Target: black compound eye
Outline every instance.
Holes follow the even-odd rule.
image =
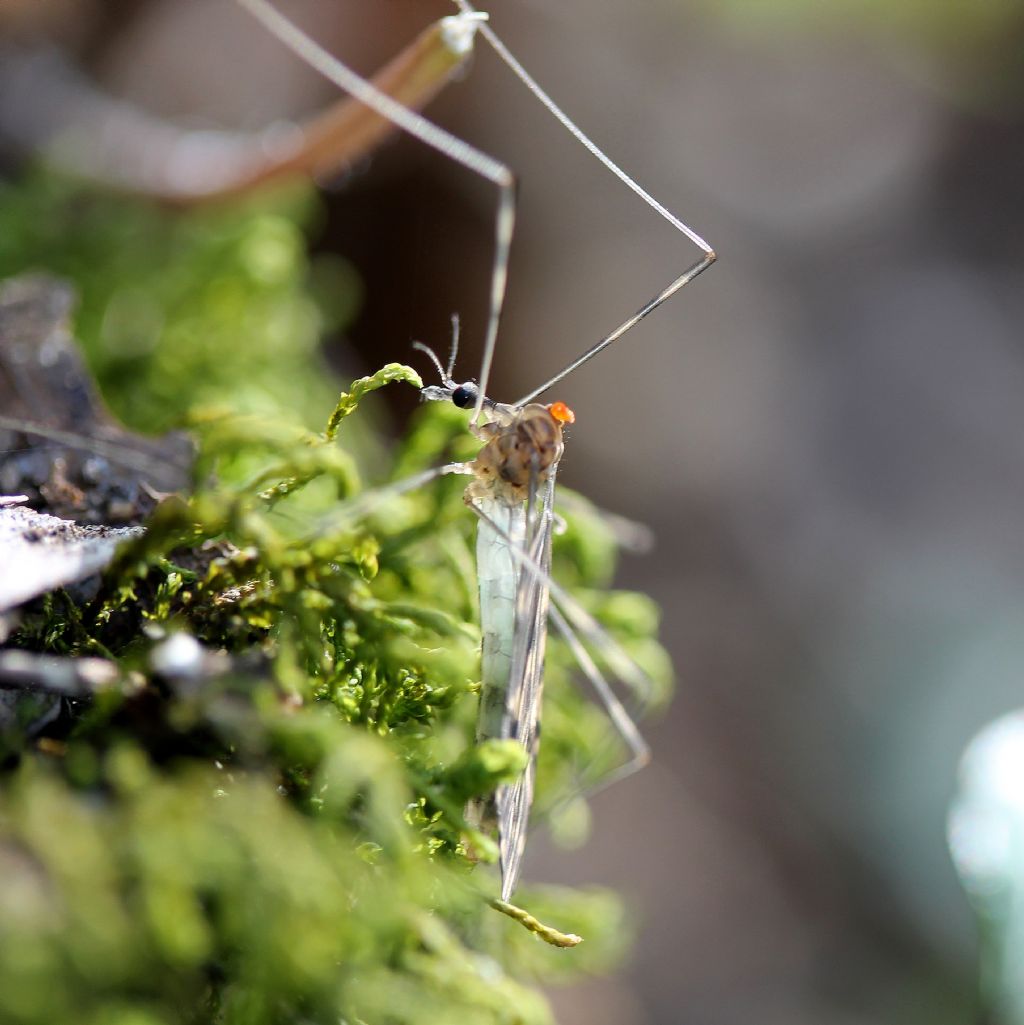
[[[467,383],[461,385],[454,389],[451,396],[452,402],[459,408],[465,408],[475,405],[478,397],[478,390],[475,384],[471,383]]]

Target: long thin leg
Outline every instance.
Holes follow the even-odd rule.
[[[515,225],[515,178],[510,168],[400,104],[347,67],[289,21],[266,0],[237,0],[266,26],[281,41],[338,86],[415,137],[494,184],[500,190],[495,222],[495,245],[488,319],[479,379],[479,390],[473,421],[479,422],[487,391],[507,284],[509,254]],[[475,10],[469,0],[454,0],[462,15],[452,20],[452,33],[460,45],[471,46],[473,34],[479,30],[500,57],[552,115],[614,175],[702,251],[703,255],[635,312],[551,378],[520,399],[515,405],[524,405],[555,385],[617,340],[716,261],[716,254],[706,241],[659,202],[598,147],[552,99],[526,71],[486,22],[487,15]]]
[[[565,511],[595,518],[611,533],[617,546],[623,550],[638,554],[648,554],[655,548],[655,532],[647,525],[595,505],[563,487],[559,489],[557,511]]]
[[[577,634],[581,635],[587,644],[602,655],[618,679],[629,686],[641,701],[648,700],[653,690],[653,684],[647,675],[609,635],[586,609],[554,580],[548,577],[552,599]],[[516,557],[534,573],[544,573],[543,569],[532,562],[526,553],[517,553]]]
[[[620,678],[642,694],[649,692],[650,682],[643,672],[586,611],[560,587],[537,561],[512,541],[492,518],[474,503],[471,507],[477,516],[508,542],[510,552],[523,569],[549,590],[552,599],[548,606],[548,616],[565,638],[578,665],[604,706],[612,724],[630,750],[630,759],[598,784],[601,789],[630,776],[648,763],[650,756],[649,747],[635,723],[580,639],[581,632],[590,644],[601,652]]]
[[[597,785],[602,789],[631,775],[645,766],[650,761],[650,748],[636,724],[601,672],[576,633],[553,601],[549,608],[549,617],[566,641],[577,663],[603,704],[610,720],[632,754],[630,760],[602,780]]]
[[[618,326],[550,379],[519,400],[515,405],[522,405],[532,400],[569,375],[615,341],[675,294],[715,261],[717,255],[705,240],[659,202],[596,145],[554,101],[521,65],[488,24],[482,24],[479,30],[503,61],[570,134],[624,184],[703,252],[703,256],[695,262]],[[469,0],[453,0],[461,12],[468,17],[477,12]]]
[[[515,177],[508,167],[388,96],[325,50],[265,0],[237,0],[275,36],[306,62],[339,87],[417,139],[494,184],[499,192],[495,224],[495,246],[488,320],[479,380],[479,393],[473,419],[478,421],[483,406],[495,349],[498,329],[506,291],[509,254],[515,223]],[[473,35],[484,23],[487,15],[469,9],[460,16],[449,19],[455,45],[472,46]]]
[[[509,540],[509,546],[514,558],[535,578],[543,581],[549,589],[553,600],[558,606],[563,617],[572,627],[591,647],[600,652],[618,678],[632,689],[643,700],[651,696],[652,682],[644,672],[585,609],[560,586],[557,581],[524,550],[510,540],[493,520],[475,504],[471,504],[474,513],[488,524],[495,532]]]
[[[310,532],[311,536],[318,536],[331,531],[347,521],[359,519],[369,515],[386,501],[415,490],[443,476],[451,474],[471,475],[472,471],[466,463],[452,463],[432,468],[399,481],[372,489],[344,502],[325,516],[320,518]]]

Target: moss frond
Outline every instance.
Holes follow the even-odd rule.
[[[413,370],[393,363],[341,390],[324,367],[315,344],[327,318],[313,297],[302,229],[317,211],[311,195],[297,194],[258,206],[182,216],[78,191],[48,178],[0,190],[0,274],[41,267],[73,278],[83,296],[76,329],[111,406],[136,430],[187,425],[200,444],[193,492],[161,501],[141,538],[122,550],[95,597],[82,605],[59,592],[27,609],[13,643],[28,650],[69,655],[102,653],[118,665],[123,685],[64,715],[65,735],[42,746],[8,737],[0,784],[0,1019],[21,1025],[61,1021],[154,1023],[458,1022],[533,1025],[551,1020],[544,998],[518,980],[569,975],[608,964],[627,933],[616,898],[602,892],[529,890],[522,903],[588,939],[572,955],[554,951],[486,907],[494,892],[493,843],[465,827],[464,801],[517,771],[522,756],[502,745],[473,746],[479,646],[472,548],[474,520],[463,507],[461,482],[447,478],[406,494],[373,489],[473,451],[463,412],[432,403],[419,410],[385,473],[371,392],[420,382]],[[609,760],[609,724],[572,686],[568,655],[552,641],[540,784],[550,799],[578,789],[580,767]],[[657,663],[656,617],[642,598],[604,593],[614,560],[613,544],[581,513],[557,542],[556,567],[631,650]],[[160,650],[178,636],[196,639],[218,662],[198,673],[167,669]]]

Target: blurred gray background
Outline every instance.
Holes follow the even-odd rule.
[[[869,1025],[978,1021],[974,929],[945,848],[945,817],[962,746],[989,719],[1024,702],[1024,402],[1024,220],[1018,203],[1024,164],[1024,4],[715,0],[640,0],[627,4],[506,0],[490,10],[494,29],[595,140],[717,249],[721,262],[557,392],[578,414],[560,478],[607,508],[652,524],[659,539],[654,556],[626,560],[621,583],[652,592],[664,609],[664,637],[678,668],[678,696],[667,717],[648,728],[655,765],[596,799],[592,842],[568,855],[537,839],[525,872],[530,878],[608,883],[628,894],[643,922],[633,960],[613,977],[552,994],[562,1025]],[[520,175],[520,219],[492,395],[513,400],[598,338],[691,262],[695,251],[573,143],[483,46],[471,70],[431,107],[431,116],[514,167]],[[346,372],[406,358],[413,337],[445,350],[451,311],[464,316],[463,375],[475,373],[490,267],[493,190],[412,141],[400,138],[333,187],[319,246],[349,258],[365,279],[365,308],[333,355]],[[332,93],[226,0],[2,3],[0,14],[44,23],[116,95],[183,122],[252,128],[323,105]],[[448,7],[439,0],[282,0],[281,6],[356,69],[370,73]]]

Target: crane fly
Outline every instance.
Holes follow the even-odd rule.
[[[508,902],[518,881],[534,787],[547,627],[555,478],[563,450],[562,426],[574,422],[574,414],[565,403],[505,405],[483,396],[471,381],[460,385],[451,378],[457,346],[456,333],[447,372],[430,348],[417,344],[436,363],[443,385],[423,388],[423,398],[451,402],[461,408],[481,407],[489,418],[482,425],[470,424],[470,429],[483,445],[476,458],[463,467],[473,478],[465,491],[465,501],[479,516],[476,551],[482,639],[480,703],[476,735],[479,742],[494,739],[514,740],[526,750],[529,762],[516,782],[502,785],[490,799],[471,801],[466,817],[474,827],[498,830],[502,902]]]
[[[563,427],[575,418],[564,402],[539,403],[535,400],[604,350],[710,266],[717,257],[712,248],[597,147],[527,72],[491,28],[487,16],[466,0],[453,0],[459,13],[448,20],[460,45],[470,45],[478,32],[529,91],[603,166],[694,245],[699,253],[686,268],[619,324],[561,370],[513,404],[498,403],[486,395],[507,283],[509,254],[515,223],[514,175],[509,167],[393,100],[321,48],[265,0],[238,0],[300,57],[380,116],[494,185],[498,191],[489,310],[478,382],[457,383],[452,377],[457,349],[457,328],[447,368],[427,346],[415,345],[431,357],[442,383],[421,389],[424,400],[447,401],[472,412],[469,428],[483,445],[474,461],[446,465],[399,486],[401,490],[445,473],[471,475],[464,499],[478,517],[477,560],[482,636],[482,679],[477,739],[512,739],[524,747],[528,762],[519,780],[499,788],[492,798],[472,802],[466,813],[468,821],[498,830],[502,909],[542,934],[545,927],[508,903],[519,878],[534,785],[547,628],[549,620],[565,638],[581,669],[592,683],[633,756],[613,777],[624,776],[647,760],[647,747],[587,649],[596,648],[619,679],[642,688],[644,674],[550,575],[555,483],[563,447]],[[568,946],[579,938],[562,936]]]

